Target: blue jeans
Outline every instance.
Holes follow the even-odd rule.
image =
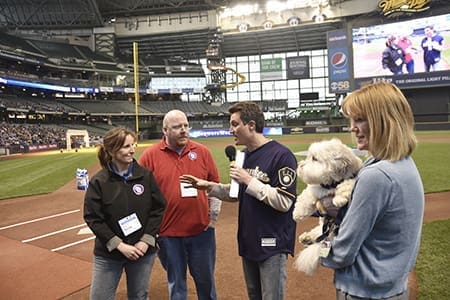
[[[115,297],[115,293],[124,268],[126,274],[127,288],[127,295],[129,300],[134,299],[144,300],[148,299],[148,291],[150,274],[153,266],[156,255],[156,253],[152,253],[144,256],[136,261],[122,260],[116,260],[100,256],[94,255],[94,259],[92,281],[90,295],[90,300],[113,300]]]
[[[407,72],[410,74],[414,73],[414,61],[412,58],[409,62],[405,63]]]
[[[285,293],[286,277],[287,279],[286,270],[287,253],[281,253],[272,256],[261,262],[252,261],[242,257],[243,268],[249,300],[280,300],[284,299]]]
[[[373,298],[363,298],[350,295],[349,294],[338,289],[336,289],[336,300],[370,300]],[[409,298],[409,290],[406,291],[398,295],[393,296],[386,298],[381,298],[384,300],[408,300]]]
[[[198,300],[217,299],[214,277],[215,263],[216,254],[215,233],[214,227],[207,230],[198,235],[189,237],[159,237],[158,242],[160,249],[158,253],[162,266],[167,272],[169,295],[171,300],[183,300],[187,299],[187,288],[186,275],[188,267],[195,284]]]

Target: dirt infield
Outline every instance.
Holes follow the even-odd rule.
[[[57,191],[51,194],[0,201],[0,246],[2,250],[0,256],[0,292],[3,299],[88,299],[91,270],[93,239],[69,247],[58,250],[61,246],[84,240],[92,235],[79,233],[84,224],[81,213],[84,192],[77,190],[75,179]],[[246,299],[246,294],[240,259],[238,255],[236,238],[237,226],[237,203],[224,203],[221,215],[216,227],[217,251],[216,281],[219,299]],[[292,266],[293,258],[288,259],[287,299],[334,299],[334,291],[331,270],[321,267],[315,276],[309,277],[294,270]],[[450,192],[426,195],[425,221],[450,218]],[[157,261],[152,273],[150,285],[150,294],[152,299],[167,299],[167,286],[164,272]],[[311,218],[297,225],[297,232],[302,232],[314,226],[317,219]],[[125,281],[122,277],[117,293],[117,299],[126,299]],[[416,299],[416,281],[413,273],[411,279],[412,299]],[[189,299],[196,299],[194,286],[189,278]],[[69,228],[62,232],[49,236],[42,237],[46,232],[60,232],[63,228]],[[20,223],[28,220],[35,220],[30,223]],[[39,219],[47,216],[54,216],[47,219]],[[90,169],[90,174],[94,173],[96,169]]]

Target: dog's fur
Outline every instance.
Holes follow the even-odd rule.
[[[332,139],[313,143],[309,147],[307,156],[305,160],[300,161],[297,171],[299,177],[307,186],[297,198],[293,214],[293,219],[298,222],[310,216],[317,211],[320,213],[319,224],[309,232],[302,233],[299,237],[299,242],[307,246],[299,254],[295,260],[294,265],[296,269],[309,275],[313,275],[318,267],[319,263],[319,256],[320,244],[315,240],[322,235],[324,219],[329,220],[333,220],[336,216],[339,209],[348,203],[354,184],[354,178],[362,165],[361,159],[354,154],[353,150],[346,146],[337,138]]]

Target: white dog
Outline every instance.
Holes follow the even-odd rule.
[[[307,186],[297,198],[293,214],[293,219],[298,222],[312,215],[313,213],[318,212],[321,217],[319,219],[319,225],[311,230],[300,235],[299,240],[302,244],[307,245],[299,254],[295,260],[294,267],[298,270],[310,275],[314,274],[319,264],[319,259],[320,243],[316,240],[326,236],[330,238],[337,233],[338,225],[334,224],[339,209],[348,203],[354,184],[354,178],[358,172],[362,165],[361,159],[354,154],[353,150],[346,146],[337,137],[332,139],[313,143],[310,145],[306,159],[300,162],[297,171],[299,177]]]

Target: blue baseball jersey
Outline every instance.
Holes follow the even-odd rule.
[[[245,149],[245,158],[243,166],[251,175],[262,182],[271,186],[277,188],[278,192],[288,196],[293,203],[290,209],[286,212],[279,211],[250,195],[245,192],[247,186],[241,184],[239,194],[239,226],[238,233],[239,255],[253,261],[262,261],[278,253],[288,253],[294,256],[294,249],[296,237],[296,224],[292,217],[292,213],[296,196],[296,178],[297,160],[291,151],[283,145],[275,141],[270,141],[259,148],[251,152]]]
[[[430,46],[426,45],[431,42],[436,43],[442,46],[444,38],[442,36],[438,35],[434,35],[434,36],[430,38],[426,37],[422,39],[421,45],[423,49],[423,51],[424,63],[427,65],[431,65],[440,61],[441,59],[441,51],[435,49]]]

